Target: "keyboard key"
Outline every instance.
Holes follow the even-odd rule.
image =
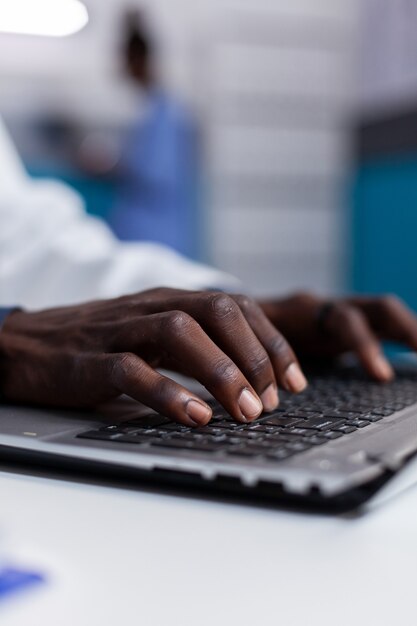
[[[254,432],[246,430],[244,431],[246,434],[248,439],[256,441],[266,439],[264,438],[268,435],[266,433],[260,432]]]
[[[264,426],[278,426],[284,428],[290,427],[300,423],[302,421],[298,418],[291,418],[281,417],[275,416],[277,417],[269,417],[265,419],[262,419],[261,424]]]
[[[257,456],[257,454],[255,451],[245,448],[240,448],[236,447],[229,451],[228,450],[228,455],[233,456],[239,456],[248,458]]]
[[[318,410],[314,411],[296,410],[298,411],[288,411],[285,415],[284,417],[289,418],[308,419],[321,416],[323,412],[316,411]]]
[[[290,435],[309,436],[311,436],[311,430],[303,428],[295,427],[296,428],[292,428],[288,433]]]
[[[334,429],[338,426],[342,426],[344,424],[344,420],[340,420],[330,419],[326,417],[319,417],[303,421],[302,425],[300,425],[303,429],[326,430]]]
[[[163,430],[169,432],[169,431],[184,432],[190,432],[192,429],[189,427],[176,423],[170,423],[163,426]],[[162,429],[157,429],[160,430]]]
[[[245,430],[240,430],[238,431],[234,430],[230,433],[233,438],[241,440],[242,439],[247,440],[248,438],[249,433]],[[222,431],[223,433],[226,431]]]
[[[212,426],[202,427],[203,428],[207,428],[230,429],[232,430],[241,429],[243,425],[236,422],[232,422],[218,421],[220,422],[213,421],[215,422],[211,422]]]
[[[121,427],[119,430],[120,433],[127,435],[127,434],[136,435],[141,435],[153,433],[153,434],[158,433],[158,429],[153,429],[134,427]]]
[[[120,431],[112,432],[114,431],[93,430],[89,430],[91,431],[84,432],[77,435],[78,438],[104,440],[110,441],[115,440],[120,436]]]
[[[210,435],[220,435],[224,433],[224,429],[223,428],[219,428],[212,426],[203,426],[205,427],[200,427],[192,430],[191,432],[199,434]]]
[[[406,407],[406,403],[400,402],[396,402],[398,403],[386,404],[384,408],[387,410],[399,411],[404,409]]]
[[[328,431],[323,433],[322,432],[322,436],[327,439],[330,440],[338,439],[338,438],[342,437],[344,433],[342,432],[338,432]]]
[[[292,443],[289,443],[284,447],[288,450],[295,452],[302,452],[310,448],[311,447],[310,443],[306,442],[296,442]]]
[[[253,445],[253,446],[248,445],[237,448],[235,448],[231,449],[229,453],[235,452],[235,450],[241,450],[246,451],[250,453],[255,456],[259,456],[260,455],[262,456],[266,454],[270,448],[268,445],[265,449],[265,447],[257,446]]]
[[[207,452],[217,452],[219,449],[219,447],[213,444],[197,442],[193,443],[186,441],[182,441],[178,439],[167,439],[165,440],[161,440],[153,441],[151,445],[154,447],[162,448],[175,449],[181,449],[190,451]]]
[[[330,418],[335,419],[340,419],[347,420],[356,419],[359,417],[358,413],[354,412],[344,411],[334,411],[330,410],[328,411],[324,411],[323,415]]]
[[[338,432],[340,432],[344,434],[348,434],[356,431],[357,429],[353,426],[345,424],[332,429]]]
[[[379,415],[371,415],[367,414],[369,415],[364,416],[366,420],[372,423],[379,421],[383,419],[383,417]]]
[[[369,425],[370,425],[371,422],[367,420],[363,420],[357,419],[358,420],[353,420],[349,422],[349,425],[354,426],[357,428],[363,428]]]
[[[271,461],[281,461],[286,459],[294,455],[297,452],[286,449],[280,449],[278,450],[269,452],[266,456],[267,459]]]
[[[328,439],[324,438],[326,437],[317,436],[313,436],[305,440],[308,444],[316,446],[321,445],[322,445],[328,442]]]
[[[170,440],[174,439],[174,440],[178,439],[182,441],[193,442],[202,441],[207,439],[207,436],[204,435],[199,433],[191,433],[187,434],[179,433],[171,433],[169,438]]]
[[[282,434],[271,434],[266,437],[265,441],[267,442],[271,442],[274,444],[285,444],[291,442],[291,440],[300,440],[300,436],[289,436]],[[310,433],[311,435],[311,431],[309,431]]]
[[[232,445],[237,445],[242,444],[242,439],[238,437],[234,437],[232,432],[232,434],[230,435],[226,435],[226,443]]]
[[[212,435],[208,437],[208,441],[211,442],[217,443],[226,442],[227,440],[227,436],[226,434],[223,434],[219,435]]]
[[[352,405],[347,405],[341,404],[332,408],[337,408],[337,411],[341,413],[348,414],[363,414],[370,407],[358,406],[354,404],[351,406]],[[328,414],[327,410],[324,414]],[[329,411],[333,410],[330,407]]]
[[[260,423],[258,424],[251,425],[246,427],[245,430],[253,431],[261,433],[269,433],[274,432],[275,429],[271,426],[266,426]]]
[[[139,445],[148,444],[152,441],[149,437],[142,437],[131,435],[121,435],[117,437],[117,443],[125,443]]]
[[[395,411],[391,409],[378,409],[376,410],[371,410],[370,413],[371,416],[377,416],[386,417],[392,415]]]

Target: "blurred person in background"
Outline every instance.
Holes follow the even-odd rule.
[[[196,125],[190,112],[161,85],[157,75],[155,47],[142,14],[129,12],[126,16],[123,49],[123,60],[127,73],[145,99],[145,112],[140,114],[135,124],[129,130],[122,152],[118,174],[118,187],[115,205],[110,217],[110,222],[115,233],[121,240],[136,240],[161,242],[190,257],[198,255],[198,230],[200,162]]]

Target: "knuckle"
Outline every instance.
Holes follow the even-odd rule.
[[[168,313],[167,315],[163,316],[162,325],[164,331],[173,331],[177,335],[181,335],[186,333],[190,331],[191,326],[195,323],[192,317],[188,314],[183,311],[176,310]]]
[[[117,355],[112,358],[110,362],[111,378],[116,381],[116,382],[131,376],[134,370],[137,371],[136,362],[136,358],[133,354],[129,353],[122,353],[124,354]]]
[[[216,384],[224,384],[228,385],[232,384],[237,380],[238,376],[238,371],[236,366],[228,359],[222,359],[217,363],[213,369],[213,382]]]
[[[350,324],[354,322],[359,316],[359,311],[353,306],[349,304],[343,303],[336,303],[333,308],[332,312],[334,320],[338,323],[346,324]]]
[[[269,368],[271,364],[270,359],[267,353],[262,350],[258,355],[251,357],[248,362],[249,369],[252,375],[256,377],[261,375],[265,373],[265,370]]]
[[[239,294],[233,297],[235,301],[241,309],[247,311],[247,310],[251,310],[256,306],[257,306],[254,300],[250,297],[246,295],[242,294]]]
[[[361,310],[350,304],[343,304],[340,311],[340,315],[333,318],[330,330],[345,343],[351,347],[357,348],[362,345],[372,343],[372,339],[368,322]]]
[[[162,376],[154,383],[153,387],[152,392],[155,397],[164,402],[171,400],[173,395],[173,383],[167,378]]]
[[[231,297],[227,294],[219,292],[220,293],[214,293],[209,295],[208,302],[210,310],[215,318],[221,319],[228,316],[236,310],[235,307],[236,307],[235,303]]]
[[[288,355],[289,351],[289,347],[287,342],[284,337],[280,334],[276,334],[270,341],[268,347],[270,352],[279,358],[283,358],[283,357]]]

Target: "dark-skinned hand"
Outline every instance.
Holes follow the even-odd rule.
[[[400,299],[392,295],[381,297],[351,297],[327,301],[310,294],[298,294],[280,301],[267,301],[259,303],[267,316],[280,330],[290,342],[299,357],[334,357],[346,353],[354,353],[368,374],[372,377],[383,382],[389,381],[394,375],[393,369],[383,354],[381,340],[387,340],[400,343],[417,352],[417,318]]]
[[[264,410],[271,411],[278,405],[278,386],[297,393],[305,387],[306,382],[292,349],[254,301],[244,296],[232,296],[219,292],[194,292],[161,288],[121,298],[33,313],[18,311],[9,315],[0,334],[0,390],[5,398],[12,401],[46,405],[82,407],[94,406],[122,394],[126,394],[174,420],[187,425],[200,425],[209,422],[212,413],[210,407],[195,394],[158,372],[156,367],[171,370],[196,378],[218,400],[235,419],[243,422],[253,420]]]

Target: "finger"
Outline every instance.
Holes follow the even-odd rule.
[[[231,358],[209,337],[198,323],[189,315],[181,311],[172,311],[153,316],[158,324],[160,340],[174,361],[182,371],[193,376],[208,389],[235,419],[242,422],[251,421],[260,415],[263,407],[260,399],[251,384]]]
[[[164,299],[154,298],[155,292],[149,292],[149,300],[146,304],[146,311],[147,315],[158,313],[163,311],[168,312],[175,309],[184,311],[196,319],[205,331],[221,349],[240,369],[261,399],[264,410],[271,411],[278,406],[278,392],[275,371],[268,353],[246,319],[236,302],[226,293],[209,291],[193,292],[182,290],[164,289]],[[288,389],[288,384],[282,375],[280,384]],[[295,375],[291,376],[292,368],[288,374],[288,381],[292,381]],[[270,325],[272,334],[278,335],[277,331]],[[257,314],[265,316],[259,307]],[[284,341],[281,348],[285,347]]]
[[[303,373],[297,358],[294,352],[282,334],[276,328],[266,316],[259,305],[252,299],[245,296],[239,295],[234,297],[249,325],[269,356],[271,362],[279,385],[292,392],[298,393],[304,390],[307,385],[307,381]]]
[[[158,303],[159,311],[163,310],[167,312],[176,309],[184,311],[195,319],[214,342],[238,367],[245,376],[261,399],[265,411],[271,411],[278,406],[278,393],[274,370],[268,354],[252,330],[235,301],[225,293],[219,292],[189,292],[177,290],[171,290],[169,299]]]
[[[363,311],[375,332],[382,338],[393,341],[396,341],[408,346],[414,350],[417,350],[417,317],[400,299],[395,296],[385,296],[378,298],[358,298],[352,299],[352,302]]]
[[[219,292],[206,292],[185,302],[181,301],[182,305],[192,316],[221,350],[235,363],[253,387],[259,396],[266,411],[273,411],[278,405],[278,388],[273,365],[267,352],[250,326],[236,302],[229,295]]]
[[[107,378],[110,384],[119,392],[127,395],[175,421],[188,426],[203,426],[210,421],[212,414],[211,408],[197,396],[179,384],[157,372],[139,357],[131,353],[109,354],[105,360],[105,369]]]
[[[393,378],[393,371],[390,365],[384,356],[379,342],[371,328],[365,316],[359,309],[348,304],[341,303],[337,303],[332,308],[326,319],[326,329],[345,350],[353,351],[358,357],[365,370],[372,376],[381,381],[387,381]]]
[[[126,325],[124,336],[118,336],[118,351],[132,351],[143,349],[143,345],[136,348],[135,341],[141,341],[140,337],[144,337],[153,344],[154,350],[162,356],[161,365],[194,377],[208,389],[235,419],[244,422],[254,420],[262,411],[262,404],[257,394],[245,376],[229,356],[222,351],[191,316],[183,311],[173,311],[146,316]]]

